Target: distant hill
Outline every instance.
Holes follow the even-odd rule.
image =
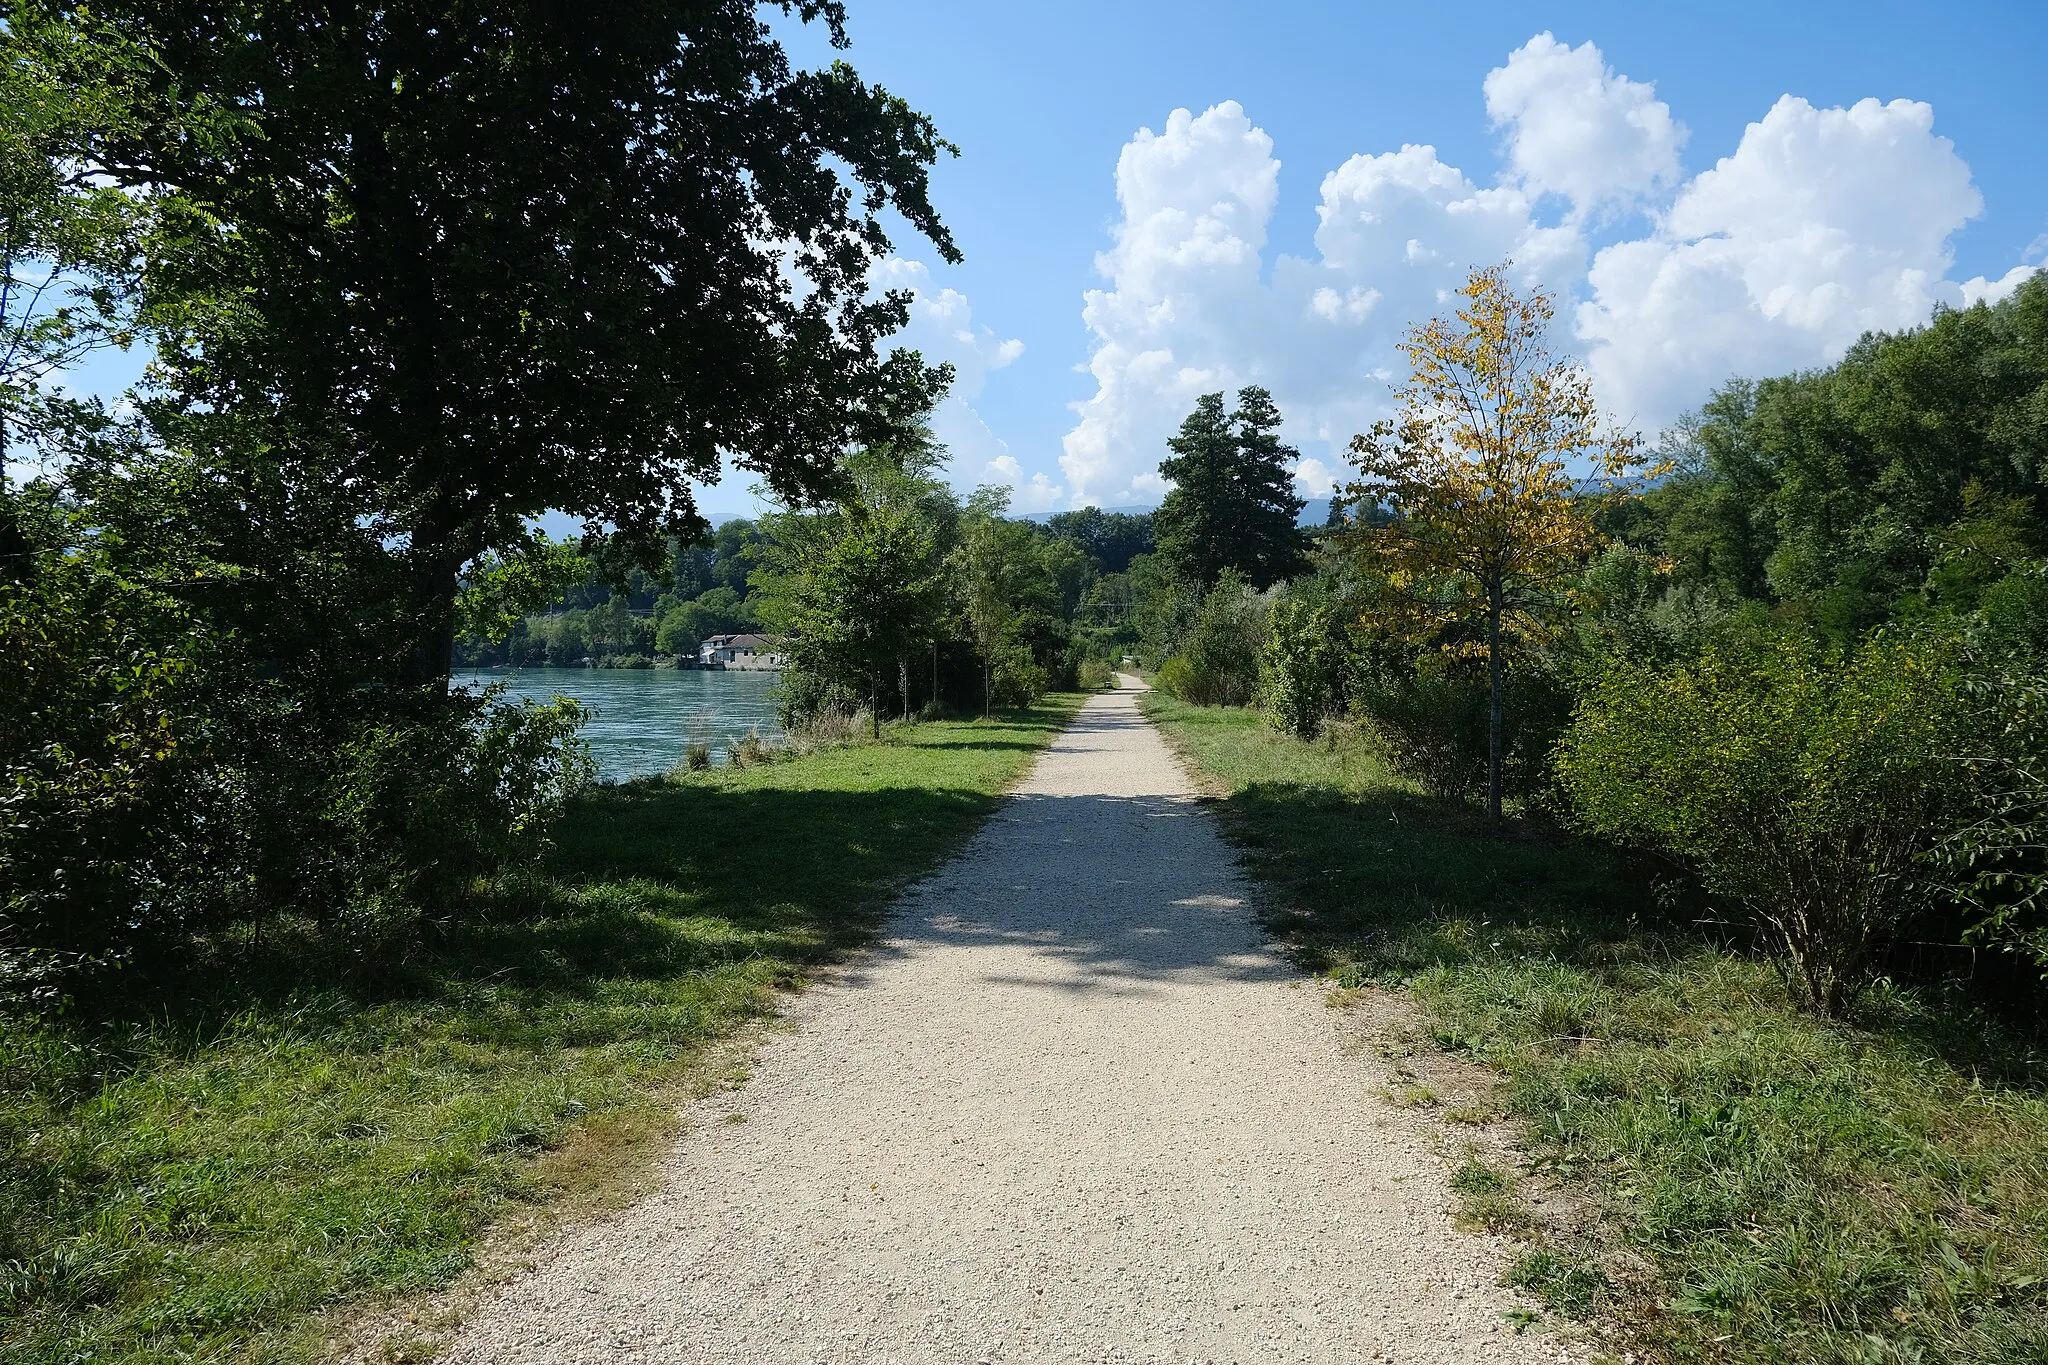
[[[1329,498],[1317,498],[1306,502],[1297,522],[1301,526],[1320,526],[1326,522],[1330,503]],[[1130,505],[1101,508],[1105,513],[1144,514],[1157,511],[1157,506]],[[1052,517],[1060,514],[1053,512],[1027,513],[1023,519],[1043,524],[1049,522]]]
[[[1122,506],[1100,508],[1104,513],[1133,515],[1148,514],[1157,510],[1156,505],[1126,505]],[[1022,519],[1042,524],[1049,522],[1053,516],[1061,515],[1061,512],[1038,512],[1023,515]]]

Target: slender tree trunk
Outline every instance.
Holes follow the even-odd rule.
[[[878,669],[872,676],[871,717],[872,737],[878,741],[881,736],[880,721],[882,674]]]
[[[985,659],[984,666],[984,708],[983,717],[987,718],[991,711],[990,695],[991,691],[991,667]]]
[[[32,547],[21,529],[15,512],[5,468],[7,446],[4,414],[0,414],[0,581],[27,583],[33,576],[34,563]]]
[[[451,672],[456,603],[462,567],[481,549],[475,529],[459,522],[446,493],[433,499],[411,525],[408,561],[409,651],[404,680],[416,686],[446,693]]]
[[[908,661],[904,658],[898,660],[898,674],[899,686],[902,696],[902,718],[907,722],[911,717],[910,673]]]
[[[1503,665],[1501,636],[1502,592],[1500,585],[1496,583],[1488,586],[1488,639],[1490,684],[1488,800],[1489,819],[1496,825],[1500,823],[1503,786],[1502,762],[1503,702]]]
[[[932,645],[932,698],[935,702],[939,700],[940,694],[939,654],[937,642],[935,640]]]

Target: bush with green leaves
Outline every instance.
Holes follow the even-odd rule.
[[[42,1008],[105,984],[110,967],[174,971],[277,920],[290,920],[361,954],[405,938],[425,915],[455,915],[475,878],[539,854],[550,817],[589,771],[573,736],[583,714],[570,703],[535,708],[471,694],[386,685],[337,643],[321,654],[288,655],[278,648],[298,629],[324,629],[317,616],[261,611],[275,580],[209,559],[199,536],[160,541],[161,556],[120,533],[125,517],[203,512],[145,478],[95,486],[86,470],[69,494],[47,484],[0,495],[28,550],[0,563],[0,652],[12,671],[0,698],[0,997]],[[323,585],[337,596],[376,584],[337,575]]]
[[[1303,738],[1317,737],[1326,719],[1343,711],[1348,654],[1338,607],[1329,602],[1292,593],[1274,604],[1269,615],[1268,632],[1260,660],[1261,696],[1271,720],[1278,728]]]
[[[990,674],[989,693],[992,705],[1023,709],[1035,705],[1048,689],[1049,675],[1045,668],[1033,662],[1031,652],[1023,646],[1013,646],[1000,651],[993,663]]]
[[[500,869],[533,862],[545,848],[550,825],[565,800],[596,775],[588,753],[574,738],[589,714],[574,701],[559,697],[549,704],[507,702],[494,693],[457,692],[444,704],[364,724],[339,748],[324,802],[325,849],[333,860],[332,911],[357,954],[370,953],[403,939],[422,916],[453,911],[473,882]]]
[[[1181,699],[1198,705],[1245,706],[1257,697],[1261,653],[1266,629],[1267,605],[1234,570],[1225,570],[1215,587],[1203,598],[1177,654],[1162,664],[1155,685]]]
[[[243,863],[236,798],[242,785],[216,782],[204,705],[207,639],[176,601],[118,576],[86,555],[52,555],[13,581],[0,580],[0,658],[7,660],[8,685],[0,691],[0,993],[54,997],[60,981],[86,968],[124,964],[139,948],[211,923],[238,878],[221,876],[224,863]]]
[[[1107,690],[1115,685],[1114,673],[1107,661],[1091,655],[1081,659],[1075,669],[1077,691],[1092,692]]]
[[[1881,634],[1846,652],[1798,633],[1731,633],[1694,659],[1666,665],[1618,656],[1584,696],[1556,755],[1559,778],[1580,823],[1593,832],[1674,855],[1696,868],[1707,887],[1745,908],[1797,996],[1824,1014],[1840,1015],[1870,978],[1878,951],[1924,898],[1941,890],[1932,855],[1969,818],[1980,780],[1971,762],[1985,738],[1983,709],[1966,688],[1959,641],[1943,634]]]
[[[1483,668],[1474,661],[1431,649],[1409,658],[1376,659],[1360,670],[1354,701],[1390,765],[1437,797],[1462,800],[1484,791],[1487,775],[1488,682]],[[1511,706],[1504,711],[1510,722],[1518,712]]]

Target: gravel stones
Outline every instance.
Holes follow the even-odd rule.
[[[1162,740],[1125,691],[1094,697],[963,855],[905,896],[883,946],[794,1004],[791,1031],[766,1043],[748,1087],[704,1103],[665,1168],[661,1194],[564,1238],[540,1264],[481,1303],[451,1351],[455,1362],[778,1362],[1556,1361],[1557,1339],[1512,1333],[1501,1314],[1518,1301],[1497,1286],[1505,1249],[1457,1231],[1428,1121],[1381,1100],[1316,992],[1262,941],[1248,904],[1252,893]]]

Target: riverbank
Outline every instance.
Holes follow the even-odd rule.
[[[1488,1104],[1441,1105],[1425,1074],[1399,1087],[1405,1100],[1439,1115],[1449,1136],[1505,1117],[1521,1141],[1521,1167],[1475,1165],[1462,1179],[1468,1220],[1524,1239],[1510,1281],[1541,1295],[1551,1312],[1599,1321],[1637,1360],[1975,1365],[2048,1359],[2048,1063],[2038,1043],[1950,998],[1895,987],[1877,993],[1852,1027],[1826,1023],[1794,1007],[1768,965],[1709,940],[1699,925],[1656,904],[1645,877],[1598,849],[1533,825],[1494,834],[1473,811],[1420,797],[1355,740],[1309,744],[1276,733],[1253,711],[1194,707],[1152,693],[1146,709],[1217,792],[1226,829],[1283,909],[1272,921],[1303,963],[1325,974],[1339,1006],[1397,992],[1422,1009],[1421,1052],[1442,1049],[1485,1066],[1497,1080]],[[1547,1194],[1542,1212],[1523,1194]]]
[[[886,739],[763,764],[597,789],[575,804],[542,876],[488,889],[486,910],[362,981],[234,989],[123,1025],[0,1026],[0,1353],[11,1365],[80,1360],[308,1358],[321,1354],[320,1310],[436,1288],[464,1272],[493,1225],[626,1197],[670,1130],[677,1101],[693,1090],[738,1079],[744,1058],[719,1050],[820,970],[867,941],[890,898],[959,848],[1079,703],[1070,697],[993,719],[890,727]]]

